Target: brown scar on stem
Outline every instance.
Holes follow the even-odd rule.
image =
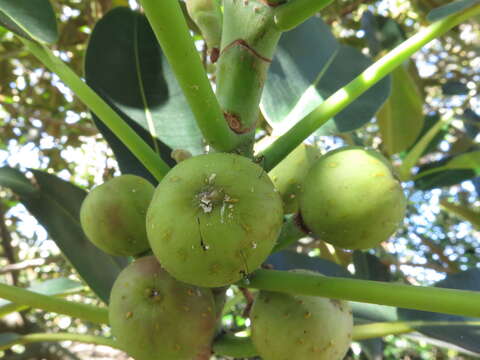
[[[224,47],[222,50],[220,55],[221,55],[230,48],[235,46],[237,45],[242,47],[259,59],[266,62],[270,63],[273,61],[272,60],[268,58],[263,56],[250,46],[245,40],[241,39],[237,39],[232,42]]]
[[[237,134],[244,134],[250,132],[255,126],[255,124],[251,127],[246,128],[242,126],[239,115],[232,112],[226,111],[224,111],[224,117],[226,120],[231,130]]]

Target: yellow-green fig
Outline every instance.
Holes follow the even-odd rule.
[[[149,249],[149,245],[145,228],[146,213],[154,192],[154,186],[143,178],[133,175],[121,175],[110,180],[92,190],[83,201],[80,212],[81,225],[86,235],[93,244],[108,254],[120,256],[132,256],[140,254]]]
[[[214,335],[216,319],[214,298],[210,289],[202,288],[180,282],[173,278],[163,269],[154,256],[147,256],[138,259],[123,270],[116,280],[111,292],[109,308],[109,322],[113,333],[122,349],[126,350],[136,360],[209,360],[211,353],[211,342]]]
[[[295,149],[281,162],[268,173],[281,196],[284,204],[284,210],[285,214],[295,213],[298,209],[298,197],[301,191],[305,177],[313,164],[318,160],[321,154],[318,148],[306,144],[302,144]]]
[[[332,151],[321,157],[311,169],[306,177],[303,190],[300,197],[300,212],[304,223],[308,229],[325,241],[340,247],[350,249],[362,249],[371,248],[388,239],[395,231],[404,217],[406,206],[406,200],[400,183],[395,176],[391,164],[380,154],[374,150],[349,146]]]
[[[351,343],[353,327],[353,317],[349,304],[341,300],[334,300],[320,297],[304,296],[272,292],[262,290],[258,293],[254,302],[250,316],[252,323],[252,340],[256,349],[263,360],[339,360],[343,359]]]
[[[283,221],[282,202],[271,181],[262,168],[248,159],[239,155],[219,153],[193,157],[178,164],[164,177],[157,188],[147,214],[147,231],[150,244],[154,254],[171,275],[182,281],[200,286],[215,287],[227,285],[237,281],[260,266],[270,253],[275,243]]]

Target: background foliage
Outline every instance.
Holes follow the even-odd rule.
[[[113,155],[126,151],[106,136],[112,150],[92,122],[92,115],[57,77],[44,68],[12,33],[0,28],[0,166],[16,167],[21,172],[1,170],[0,176],[0,271],[1,281],[90,303],[100,303],[93,291],[106,301],[101,278],[98,289],[83,287],[75,269],[84,267],[113,278],[122,265],[122,260],[113,259],[97,264],[67,262],[50,236],[55,236],[55,224],[42,221],[44,228],[36,220],[67,198],[84,196],[84,192],[67,186],[61,191],[44,172],[54,174],[86,190],[120,172]],[[418,173],[443,166],[459,155],[479,149],[480,109],[478,86],[480,75],[480,31],[478,19],[473,19],[432,42],[369,93],[384,101],[390,87],[391,95],[373,121],[376,108],[369,110],[359,102],[338,116],[308,140],[325,150],[347,143],[374,147],[396,162],[400,161],[418,138],[441,119],[452,118],[450,126],[445,126],[430,143],[419,164]],[[336,252],[318,239],[306,239],[295,249],[300,254],[323,258],[322,272],[344,276],[348,275],[375,280],[427,285],[439,282],[479,290],[480,226],[479,216],[480,168],[479,163],[468,170],[450,167],[404,184],[410,200],[408,215],[402,227],[390,241],[369,252]],[[449,2],[442,0],[346,0],[338,0],[322,11],[321,17],[285,36],[272,68],[262,100],[263,121],[256,133],[261,144],[269,142],[270,136],[280,134],[285,116],[292,122],[302,116],[291,109],[274,106],[282,86],[290,87],[282,104],[296,103],[300,95],[313,84],[314,91],[305,100],[306,108],[314,106],[339,87],[334,81],[351,78],[370,62],[414,33],[438,14],[430,10]],[[159,134],[172,133],[180,136],[147,140],[162,153],[167,161],[170,148],[181,147],[185,137],[198,140],[189,150],[196,154],[203,149],[198,130],[181,124],[192,116],[158,48],[147,42],[122,43],[128,53],[139,49],[147,54],[140,76],[132,71],[122,78],[117,77],[132,65],[126,57],[115,70],[108,67],[108,61],[97,53],[109,44],[109,22],[116,22],[112,16],[103,19],[89,43],[89,37],[98,21],[113,7],[129,5],[123,0],[54,0],[53,4],[59,26],[60,38],[54,46],[60,57],[101,94],[108,91],[110,102],[137,126],[147,127],[139,88],[156,85],[147,81],[155,76],[164,80],[162,97],[150,100],[151,113],[157,121]],[[451,328],[428,329],[410,336],[390,336],[353,345],[349,359],[463,359],[478,358],[479,327]],[[0,314],[9,314],[0,320],[0,333],[66,330],[109,335],[109,329],[38,311],[15,308],[10,304],[0,304]],[[9,359],[91,359],[103,352],[120,358],[104,348],[63,343],[18,346],[3,353]],[[249,323],[241,316],[245,305],[237,291],[231,291],[223,322],[227,328],[242,331]],[[392,313],[387,309],[380,319],[374,319],[366,306],[354,306],[357,317],[365,320],[432,319],[432,314],[403,310]],[[294,266],[297,254],[290,253],[275,254],[269,261],[280,269]],[[25,177],[42,187],[51,189],[48,198],[38,200]],[[124,99],[101,87],[108,85],[113,89],[124,86],[135,96]],[[300,40],[310,52],[302,59],[289,57]],[[73,242],[64,234],[59,234],[67,243],[62,250],[71,249],[68,241],[87,248],[72,251],[93,251],[80,238]],[[342,118],[351,119],[353,113],[356,126],[343,129],[339,124]],[[285,81],[278,69],[287,69],[295,81]],[[207,71],[212,69],[197,35]],[[319,68],[323,71],[322,81],[316,81]],[[129,171],[143,173],[144,169],[136,168]],[[302,268],[309,262],[301,257]],[[173,129],[169,117],[176,118]],[[74,213],[79,209],[64,209]],[[147,37],[152,35],[143,27]]]

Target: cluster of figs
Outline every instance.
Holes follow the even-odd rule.
[[[99,248],[111,255],[130,256],[136,258],[119,275],[112,288],[109,309],[109,319],[112,331],[120,346],[137,360],[206,360],[211,357],[213,340],[219,329],[220,316],[225,300],[225,289],[260,267],[271,253],[283,224],[285,214],[296,212],[311,235],[340,247],[350,249],[370,248],[387,239],[393,233],[404,216],[406,201],[400,185],[389,162],[375,151],[357,147],[344,147],[320,156],[317,148],[301,145],[268,174],[250,159],[235,154],[213,153],[192,157],[180,162],[162,179],[157,188],[141,177],[130,175],[119,176],[93,189],[83,202],[80,215],[82,227],[88,238]],[[261,358],[267,360],[341,360],[350,346],[353,322],[351,309],[346,301],[266,291],[257,292],[250,315],[252,341]]]

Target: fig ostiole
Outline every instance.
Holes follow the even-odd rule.
[[[109,320],[113,334],[121,347],[137,360],[209,360],[211,353],[211,344],[214,334],[216,322],[215,302],[211,290],[183,283],[175,279],[165,271],[154,256],[147,256],[136,260],[124,269],[117,278],[111,292],[109,308]]]
[[[303,222],[310,231],[321,239],[336,246],[349,249],[365,249],[374,247],[386,240],[395,232],[403,218],[406,210],[406,199],[399,181],[395,176],[393,167],[381,154],[373,150],[349,146],[332,151],[321,157],[311,168],[305,180],[300,197],[300,211]]]
[[[110,255],[123,256],[134,256],[143,253],[149,249],[145,223],[147,210],[154,193],[154,186],[143,178],[133,175],[120,175],[94,188],[83,201],[80,212],[80,220],[82,228],[88,239],[99,248]]]
[[[149,241],[154,254],[168,271],[179,280],[199,286],[218,287],[234,283],[258,268],[270,253],[275,243],[283,222],[282,200],[268,176],[261,167],[244,157],[238,155],[221,153],[213,153],[193,157],[178,164],[163,178],[156,190],[147,214],[147,232]]]

